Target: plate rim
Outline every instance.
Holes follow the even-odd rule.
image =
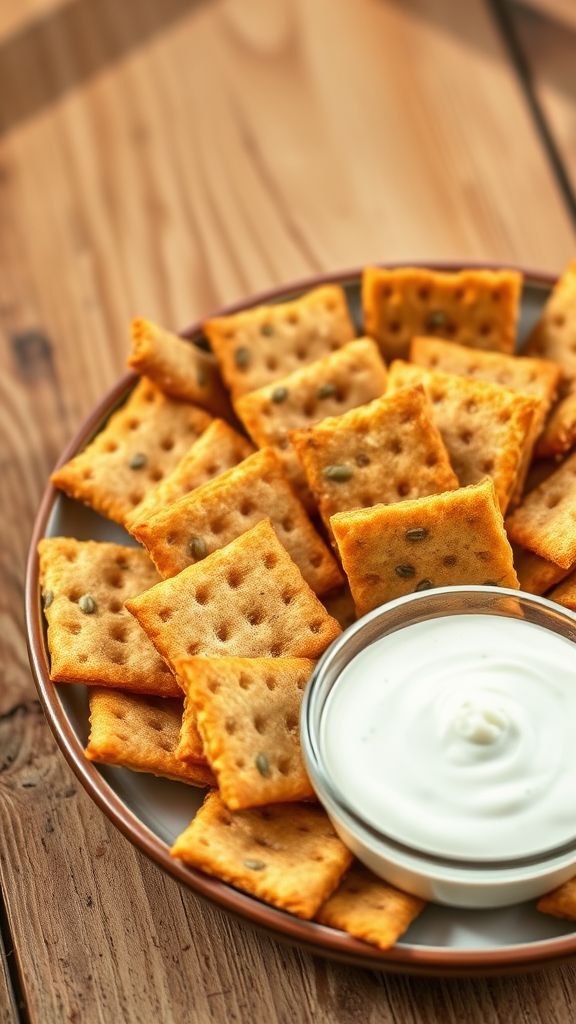
[[[33,527],[28,554],[25,589],[25,624],[29,660],[40,702],[52,733],[66,760],[87,793],[105,815],[132,844],[174,878],[204,898],[279,940],[318,955],[375,970],[425,976],[464,976],[517,973],[544,967],[576,957],[576,934],[512,945],[498,949],[460,950],[443,947],[398,945],[384,952],[334,929],[290,915],[170,857],[168,845],[151,831],[127,806],[93,764],[87,760],[58,696],[55,684],[50,681],[48,658],[44,641],[43,614],[41,606],[37,546],[46,529],[59,492],[49,481],[43,494]],[[126,372],[108,389],[78,428],[59,456],[56,466],[61,465],[82,449],[139,378],[134,372]],[[363,266],[336,272],[316,275],[269,289],[222,308],[212,315],[224,316],[265,303],[280,301],[292,295],[328,283],[343,284],[361,281]],[[502,262],[417,260],[413,261],[375,262],[368,264],[388,268],[418,266],[434,270],[455,271],[463,269],[516,269],[533,285],[552,288],[557,278],[554,274]],[[191,339],[202,334],[203,317],[180,332],[183,337]]]

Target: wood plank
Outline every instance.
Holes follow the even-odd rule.
[[[6,948],[3,942],[2,936],[0,933],[0,1024],[18,1024],[19,1018],[9,973],[7,961],[7,955],[12,955],[12,951],[6,952]]]
[[[480,0],[461,5],[444,0],[376,4],[372,0],[209,2],[177,7],[154,0],[134,4],[104,0],[48,5],[42,19],[38,0],[26,0],[0,40],[0,123],[11,126],[0,142],[0,512],[4,543],[0,547],[0,663],[5,666],[0,691],[0,877],[22,965],[31,1024],[205,1020],[384,1022],[522,1020],[567,1020],[572,969],[535,980],[438,985],[387,978],[319,961],[280,945],[195,899],[147,862],[97,813],[58,755],[34,697],[25,652],[21,605],[27,538],[44,481],[60,447],[124,363],[127,319],[137,312],[176,327],[248,292],[305,274],[370,260],[436,257],[488,258],[559,268],[574,249],[574,233],[490,13]],[[8,25],[12,0],[0,0],[0,24]]]

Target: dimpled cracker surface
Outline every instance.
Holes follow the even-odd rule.
[[[194,439],[202,433],[211,421],[209,414],[191,404],[177,401],[166,396],[150,381],[144,379],[138,383],[122,408],[113,414],[106,425],[84,450],[52,474],[52,482],[70,496],[89,505],[101,514],[123,524],[148,491],[172,470]]]
[[[342,930],[359,939],[385,950],[393,946],[424,908],[425,902],[386,883],[356,861],[345,876],[339,887],[321,908],[315,918],[319,923]]]
[[[51,656],[51,680],[59,682],[80,682],[166,696],[182,695],[175,679],[142,630],[124,607],[125,599],[146,590],[158,581],[158,574],[145,551],[114,544],[55,537],[43,539],[39,545],[40,579],[48,628],[48,644]]]
[[[519,301],[522,278],[516,271],[463,270],[455,273],[434,271],[421,268],[400,268],[390,270],[368,266],[363,272],[362,297],[365,332],[377,340],[386,358],[407,357],[411,340],[414,336],[433,335],[473,348],[512,352],[515,343]]]
[[[576,878],[572,878],[553,891],[541,897],[536,904],[537,910],[543,913],[566,919],[576,920]]]
[[[179,739],[183,700],[134,696],[116,691],[95,689],[89,694],[90,712],[90,735],[85,753],[89,760],[101,763],[112,764],[198,786],[208,786],[214,783],[213,775],[206,764],[186,765],[174,755]]]
[[[549,599],[573,611],[576,611],[576,572],[572,572],[566,579],[557,586],[547,595]]]
[[[310,363],[339,348],[354,337],[355,333],[343,289],[335,285],[327,285],[316,288],[299,298],[286,303],[257,307],[224,317],[206,320],[203,327],[221,367],[222,375],[234,398],[261,387],[275,379],[284,377],[305,363]]]
[[[142,502],[136,506],[128,518],[127,525],[131,532],[135,526],[157,512],[236,465],[253,453],[254,449],[250,443],[222,420],[217,419],[212,422],[184,455],[170,474],[148,493]]]
[[[554,563],[544,559],[529,550],[513,545],[514,565],[521,590],[534,594],[538,596],[544,594],[552,587],[565,577],[570,570],[562,568]]]
[[[534,552],[541,557],[566,569],[572,568],[576,561],[576,454],[572,454],[559,469],[526,496],[522,504],[507,518],[506,527],[511,541]]]
[[[207,554],[223,547],[265,518],[270,518],[278,537],[302,573],[303,577],[317,594],[325,593],[342,582],[342,577],[334,558],[310,521],[302,505],[293,492],[283,473],[282,466],[273,449],[261,449],[235,467],[156,514],[134,529],[134,534],[147,548],[161,575],[167,577],[175,575],[191,564],[201,561]]]
[[[458,481],[451,466],[439,432],[433,422],[431,406],[422,387],[417,386],[384,396],[339,417],[330,417],[310,429],[291,432],[292,441],[305,470],[308,482],[326,525],[330,528],[330,517],[338,512],[383,503],[396,502],[458,487]]]
[[[339,514],[332,518],[332,528],[359,616],[399,596],[431,588],[454,585],[496,585],[518,589],[518,583],[513,566],[512,551],[505,532],[492,481],[487,479],[481,483],[438,495]]]
[[[527,473],[534,440],[533,423],[539,404],[538,399],[513,392],[496,384],[431,370],[396,360],[389,369],[389,391],[419,383],[424,386],[432,402],[434,419],[442,437],[460,484],[465,485],[479,481],[488,475],[493,479],[501,510],[505,511],[512,497],[520,491]]]
[[[341,632],[337,622],[329,616],[278,539],[269,521],[263,521],[228,545],[129,602],[127,606],[143,627],[161,655],[178,671],[178,661],[188,656],[295,657],[317,658]]]
[[[188,700],[196,707],[199,727],[208,761],[216,776],[221,799],[232,810],[311,798],[315,795],[305,770],[300,749],[299,716],[303,690],[312,673],[315,662],[307,659],[285,658],[222,658],[217,659],[195,658],[179,663],[179,674],[185,685]]]
[[[311,919],[336,887],[352,860],[352,855],[336,835],[325,812],[316,805],[284,804],[230,813],[216,793],[210,793],[188,828],[177,839],[171,851],[173,856],[270,904],[305,919]]]
[[[351,342],[327,356],[297,370],[288,376],[240,398],[235,403],[236,411],[250,435],[260,447],[273,445],[282,458],[287,475],[299,492],[306,486],[302,468],[289,439],[289,432],[294,429],[309,427],[327,417],[341,414],[352,408],[362,405],[382,395],[386,388],[386,369],[375,342],[364,337]]]
[[[143,318],[132,320],[131,331],[132,349],[128,359],[129,366],[154,381],[162,391],[176,398],[194,403],[216,415],[228,418],[233,415],[230,401],[221,379],[217,362],[213,356],[203,351],[195,345]]]

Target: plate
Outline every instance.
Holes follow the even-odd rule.
[[[283,940],[317,954],[358,965],[390,972],[447,976],[514,972],[533,968],[576,955],[576,925],[537,913],[532,903],[488,911],[467,911],[430,905],[393,949],[385,953],[334,929],[293,917],[169,857],[169,847],[178,833],[186,827],[202,801],[203,793],[188,786],[114,767],[98,766],[85,760],[82,750],[87,742],[88,708],[85,687],[74,685],[53,685],[49,679],[49,664],[44,621],[41,606],[36,549],[40,537],[62,535],[134,545],[122,528],[47,486],[31,539],[26,588],[27,637],[31,664],[39,696],[52,731],[66,759],[92,799],[130,841],[176,879],[209,900]],[[314,278],[254,297],[217,314],[223,315],[266,302],[286,301],[321,283],[339,283],[344,287],[360,333],[360,269],[338,274]],[[101,400],[61,456],[59,465],[74,456],[101,429],[109,415],[125,398],[138,378],[127,373]],[[549,275],[525,270],[525,285],[522,300],[520,343],[534,324],[554,281]],[[195,342],[203,337],[199,323],[182,333]],[[429,264],[435,269],[459,270],[459,265]]]

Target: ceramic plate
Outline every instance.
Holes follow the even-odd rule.
[[[88,708],[85,687],[73,685],[54,685],[50,682],[44,621],[41,609],[36,546],[40,537],[57,535],[133,544],[133,540],[118,526],[48,487],[44,495],[32,537],[27,580],[27,629],[31,662],[41,702],[58,744],[86,791],[127,838],[169,873],[201,895],[284,940],[328,957],[387,971],[441,975],[499,973],[527,969],[576,954],[576,925],[537,913],[532,903],[488,911],[466,911],[430,905],[395,947],[386,954],[335,930],[290,916],[170,858],[168,850],[176,835],[186,827],[203,799],[203,793],[191,787],[118,768],[97,766],[84,760],[83,749],[87,740]],[[223,313],[232,312],[264,302],[285,301],[327,280],[343,284],[360,332],[360,270],[311,280],[258,296]],[[121,379],[97,406],[61,457],[62,463],[80,451],[132,389],[136,378],[130,374]],[[520,336],[523,340],[537,318],[553,281],[540,273],[525,272]],[[202,338],[199,324],[183,333],[193,341]],[[453,265],[437,269],[459,269]]]

